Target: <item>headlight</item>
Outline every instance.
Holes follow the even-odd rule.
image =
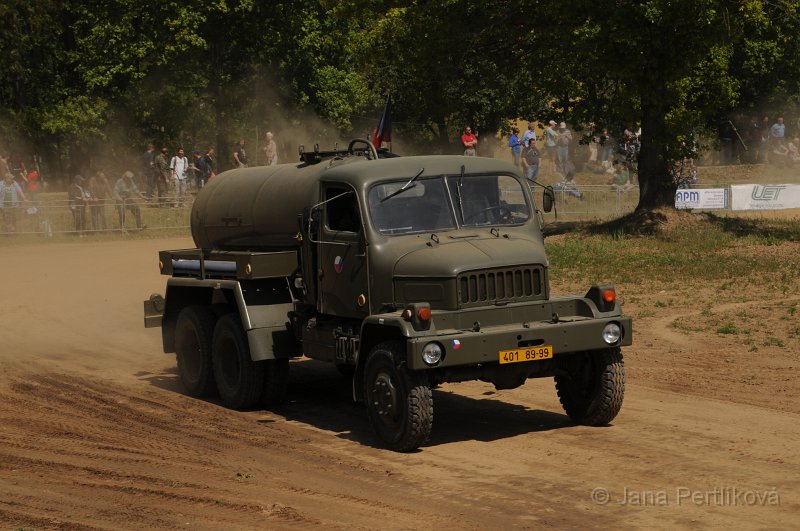
[[[604,328],[602,334],[603,339],[607,344],[611,345],[615,345],[620,341],[622,332],[620,327],[618,323],[611,322],[607,324]]]
[[[442,346],[434,342],[432,342],[425,345],[422,351],[422,358],[424,362],[428,365],[433,366],[438,364],[442,359],[443,354],[443,350]]]

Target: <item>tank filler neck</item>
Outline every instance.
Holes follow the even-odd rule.
[[[353,157],[363,157],[369,160],[375,160],[381,158],[393,158],[399,156],[384,148],[376,149],[369,140],[363,139],[353,139],[346,149],[340,149],[336,143],[333,150],[320,150],[319,144],[315,144],[313,151],[306,151],[304,145],[300,145],[299,150],[299,157],[301,162],[305,164],[317,164],[324,160],[331,159]]]

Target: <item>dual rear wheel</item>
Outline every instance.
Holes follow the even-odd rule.
[[[175,334],[175,348],[180,379],[190,396],[208,396],[217,391],[224,406],[234,409],[246,409],[258,404],[267,406],[282,402],[285,398],[288,379],[289,359],[280,359],[256,361],[251,360],[248,340],[239,316],[234,313],[227,313],[219,317],[210,306],[195,305],[184,308],[179,314]]]

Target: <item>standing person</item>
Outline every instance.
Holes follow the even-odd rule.
[[[167,159],[168,151],[168,147],[162,147],[161,152],[155,157],[154,162],[155,176],[158,198],[158,206],[164,208],[169,206],[166,202],[166,192],[168,187],[171,183],[171,171],[169,162]]]
[[[522,165],[525,177],[531,181],[535,181],[539,173],[540,159],[540,153],[536,146],[535,141],[530,141],[528,146],[523,148]]]
[[[12,154],[8,161],[9,170],[12,174],[16,182],[24,189],[27,185],[27,170],[21,156],[16,153],[12,153]]]
[[[266,136],[266,144],[264,148],[266,157],[266,166],[273,166],[278,164],[277,145],[273,137],[273,133],[267,131]]]
[[[599,147],[600,141],[599,136],[596,132],[596,124],[590,122],[587,126],[590,136],[588,146],[589,152],[589,156],[588,163],[594,165],[599,163],[598,156],[599,158]]]
[[[550,171],[555,174],[556,171],[556,141],[558,134],[555,127],[557,123],[553,120],[550,120],[544,134],[545,140],[545,151],[550,162]]]
[[[519,137],[518,138],[519,129],[515,127],[512,127],[512,133],[509,139],[509,146],[511,149],[512,158],[514,166],[520,166],[521,156],[521,145]]]
[[[535,124],[533,121],[529,121],[527,130],[523,134],[521,142],[524,147],[528,147],[531,141],[536,142],[537,140],[537,136],[535,130]]]
[[[240,139],[236,145],[233,153],[234,165],[237,168],[246,168],[248,164],[248,160],[245,148],[245,139]]]
[[[567,175],[571,168],[571,162],[569,156],[570,145],[573,139],[571,131],[567,128],[566,123],[562,121],[559,125],[556,141],[557,151],[556,149],[558,165],[564,175]]]
[[[200,150],[193,150],[192,153],[191,171],[191,175],[193,176],[195,188],[199,191],[204,185],[203,177],[202,160],[202,154]]]
[[[21,186],[15,181],[13,176],[10,172],[6,171],[3,179],[0,183],[0,210],[2,210],[2,214],[4,226],[4,232],[11,233],[16,232],[16,223],[17,211],[20,201],[26,200]]]
[[[753,115],[747,127],[746,134],[750,156],[750,162],[754,164],[760,162],[761,156],[761,129],[758,117],[759,116]]]
[[[85,213],[88,202],[87,197],[87,193],[83,187],[84,178],[80,175],[75,175],[68,193],[69,197],[69,206],[74,218],[75,231],[79,237],[83,237],[85,229],[86,221]]]
[[[41,179],[38,171],[35,167],[28,172],[27,179],[27,184],[26,191],[28,195],[30,201],[35,202],[38,194],[41,189]]]
[[[155,166],[155,152],[153,144],[148,144],[146,150],[143,155],[141,161],[143,181],[146,185],[146,195],[149,201],[153,202],[153,196],[157,189]]]
[[[214,167],[215,151],[213,147],[209,147],[204,155],[198,160],[198,166],[201,171],[201,189],[215,174]]]
[[[478,156],[476,151],[478,142],[477,136],[473,132],[470,126],[467,126],[464,133],[461,138],[462,143],[465,150],[463,155],[473,157]]]
[[[113,192],[107,177],[103,171],[98,170],[93,178],[90,179],[88,187],[94,201],[90,208],[93,225],[94,229],[103,231],[108,230],[108,226],[106,218],[106,206],[113,197]]]
[[[775,123],[770,127],[770,141],[773,147],[781,145],[784,143],[785,135],[785,128],[784,119],[782,116],[778,116]]]
[[[173,156],[170,162],[171,177],[175,190],[175,202],[174,207],[179,207],[183,206],[186,190],[187,176],[188,178],[189,163],[183,148],[178,148],[176,156]]]
[[[142,223],[141,212],[138,203],[138,199],[145,196],[139,190],[133,179],[134,175],[132,171],[126,171],[117,181],[113,189],[113,196],[117,203],[120,230],[124,232],[126,231],[125,217],[126,211],[130,211],[134,216],[137,228],[141,230],[146,228],[146,225]]]
[[[100,231],[100,207],[98,203],[98,199],[94,196],[94,191],[97,186],[97,181],[96,176],[91,176],[86,181],[83,187],[85,195],[87,199],[87,204],[89,215],[89,219],[91,219],[93,231]]]
[[[601,147],[600,150],[599,159],[607,173],[612,173],[615,171],[613,165],[615,146],[614,147],[615,142],[613,138],[609,133],[607,128],[602,128],[599,138],[599,142]]]
[[[0,151],[0,176],[4,179],[6,173],[9,173],[10,169],[8,165],[8,161],[9,155],[5,152]]]

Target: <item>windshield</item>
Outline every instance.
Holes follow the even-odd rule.
[[[481,175],[477,176],[449,176],[447,180],[453,200],[456,204],[456,210],[459,225],[468,227],[479,226],[486,226],[524,223],[529,217],[529,210],[522,187],[516,179],[507,175]]]
[[[530,211],[521,184],[513,177],[506,175],[466,175],[462,176],[447,176],[446,181],[450,194],[445,187],[445,179],[438,177],[420,178],[404,191],[397,193],[408,181],[396,181],[378,184],[370,189],[368,199],[371,218],[376,229],[383,234],[403,234],[451,230],[456,228],[456,218],[459,226],[469,227],[502,225],[523,223],[529,219]]]

